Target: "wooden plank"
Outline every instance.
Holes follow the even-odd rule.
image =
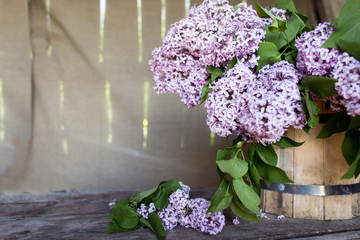
[[[7,216],[0,214],[0,239],[97,239],[157,239],[149,229],[140,229],[134,232],[119,234],[105,234],[109,220],[103,217],[109,213],[108,202],[115,198],[123,198],[136,195],[138,192],[111,192],[109,193],[61,193],[36,195],[28,194],[12,196],[6,195],[0,195],[1,214],[5,209]],[[270,218],[263,220],[261,224],[240,220],[240,225],[233,225],[231,222],[234,216],[228,209],[224,211],[226,218],[226,225],[223,231],[215,237],[182,227],[177,227],[168,233],[168,239],[197,239],[202,240],[211,239],[233,240],[235,235],[237,239],[276,239],[314,237],[323,235],[327,237],[329,233],[344,233],[337,236],[348,235],[349,232],[360,231],[359,218],[340,221],[319,221],[287,218],[283,221],[276,220],[276,215],[266,214]],[[210,199],[216,188],[192,190],[192,197],[204,197]],[[27,211],[34,205],[37,211]]]
[[[346,1],[347,0],[316,0],[318,1],[314,1],[314,3],[318,12],[319,17],[321,21],[321,22],[330,21],[331,21],[339,16],[339,13],[341,8]]]
[[[349,167],[347,163],[342,154],[341,148],[341,144],[345,134],[340,132],[339,134],[335,134],[329,138],[325,140],[324,149],[324,165],[325,181],[325,185],[336,185],[351,184],[355,183],[355,178],[340,180],[341,176],[347,171]],[[353,195],[346,195],[344,196],[329,196],[325,198],[325,202],[324,211],[326,220],[341,219],[347,219],[352,218],[356,216],[356,205],[360,205],[360,202],[352,202],[356,200]]]
[[[302,146],[295,149],[294,152],[294,181],[298,184],[305,184],[310,185],[314,184],[323,185],[325,182],[323,177],[324,175],[324,171],[323,167],[324,163],[324,151],[323,153],[324,145],[324,139],[315,139],[321,129],[320,123],[317,128],[311,129],[309,135],[302,131],[296,131],[295,136],[295,141],[306,141]]]
[[[309,135],[302,131],[296,131],[295,136],[295,141],[307,141],[301,147],[294,149],[294,180],[296,184],[300,184],[311,185],[315,184],[324,185],[324,171],[323,167],[324,163],[324,154],[322,150],[324,145],[324,140],[314,138],[320,133],[320,127],[315,128],[311,130]],[[293,217],[298,218],[303,218],[323,220],[324,212],[324,199],[321,197],[312,196],[294,195],[293,204]]]
[[[342,142],[344,138],[345,133],[338,133],[325,140],[324,145],[324,163],[325,185],[330,185],[351,184],[355,182],[355,178],[341,180],[340,178],[346,173],[349,168],[349,166],[344,158],[342,154],[341,147]]]
[[[282,214],[288,217],[293,217],[293,194],[286,194],[270,191],[264,190],[264,211],[267,212],[280,215]],[[293,160],[294,154],[294,148],[283,148],[275,147],[276,151],[278,155],[279,160],[278,167],[282,168],[286,172],[290,179],[294,179],[294,158]],[[295,129],[291,128],[287,131],[286,135],[292,139],[294,139],[295,133]]]
[[[333,233],[325,234],[321,236],[313,236],[312,235],[311,240],[318,240],[322,239],[331,240],[348,239],[353,239],[351,240],[360,239],[360,231],[354,231],[356,232],[340,233]],[[298,240],[309,240],[309,238],[298,238]]]
[[[293,216],[295,218],[313,219],[316,220],[324,220],[324,197],[315,196],[299,195],[294,195]]]
[[[354,217],[356,216],[355,207],[354,200],[355,202],[356,195],[342,195],[338,196],[329,196],[325,198],[325,220],[345,219],[349,219]],[[358,201],[357,204],[359,204]]]

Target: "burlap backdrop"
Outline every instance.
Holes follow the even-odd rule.
[[[154,85],[148,64],[153,48],[161,45],[162,36],[172,23],[184,17],[188,6],[202,1],[172,0],[99,0],[0,0],[0,192],[44,192],[75,188],[80,189],[116,190],[123,189],[147,189],[166,179],[175,178],[195,187],[216,185],[218,181],[215,162],[216,150],[232,142],[211,135],[206,123],[206,112],[204,108],[187,109],[175,95],[158,95],[151,89]],[[311,14],[309,1],[303,1],[302,9]],[[267,4],[274,1],[262,1]]]

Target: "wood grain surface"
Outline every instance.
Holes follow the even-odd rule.
[[[150,230],[142,228],[134,232],[127,233],[105,234],[109,220],[104,218],[110,211],[107,204],[115,198],[120,199],[135,196],[138,192],[100,192],[96,193],[76,192],[63,193],[41,194],[0,195],[0,239],[8,240],[13,239],[49,239],[53,240],[62,239],[150,239],[156,239]],[[231,223],[234,215],[227,209],[224,213],[226,217],[226,225],[223,231],[217,236],[212,236],[179,226],[168,232],[167,239],[197,239],[201,240],[210,239],[288,239],[307,238],[328,239],[334,234],[343,238],[336,239],[344,239],[348,236],[360,236],[360,218],[348,220],[330,221],[323,221],[296,219],[287,218],[283,221],[278,221],[276,215],[266,214],[270,219],[263,219],[261,224],[240,220],[239,226]],[[216,188],[207,188],[205,189],[196,189],[191,191],[191,197],[202,197],[210,199]]]

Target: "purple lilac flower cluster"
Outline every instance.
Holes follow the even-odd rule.
[[[349,56],[349,53],[344,52],[338,56],[338,61],[334,68],[333,72],[331,73],[331,77],[338,80],[335,84],[335,88],[338,92],[338,93],[342,98],[340,100],[347,110],[348,114],[353,116],[360,115],[360,62],[353,57]]]
[[[239,130],[242,119],[247,119],[249,114],[248,106],[248,102],[250,98],[250,94],[248,91],[249,86],[256,81],[256,75],[247,67],[243,64],[236,64],[233,68],[226,72],[225,76],[219,79],[212,88],[212,91],[205,102],[205,108],[207,108],[207,123],[211,131],[223,137],[227,136]]]
[[[222,211],[217,212],[212,214],[207,212],[207,208],[208,209],[210,205],[210,201],[202,198],[196,198],[194,199],[190,199],[185,209],[186,213],[180,217],[180,225],[188,228],[190,227],[195,229],[201,232],[207,233],[211,235],[215,235],[221,232],[225,224],[225,217]]]
[[[250,142],[255,141],[264,144],[278,142],[290,125],[296,128],[302,128],[306,122],[304,113],[302,110],[300,94],[297,84],[302,75],[296,70],[294,66],[286,61],[282,61],[271,65],[264,66],[257,75],[243,64],[237,64],[215,83],[209,96],[205,103],[208,115],[207,122],[211,130],[221,136],[227,136],[233,133],[242,136],[243,140]]]
[[[171,230],[178,225],[183,226],[187,228],[191,227],[201,232],[207,233],[213,235],[215,235],[222,231],[225,224],[225,217],[221,211],[211,214],[206,212],[210,205],[210,201],[202,198],[190,199],[189,195],[190,187],[181,183],[183,190],[178,190],[169,196],[169,205],[161,211],[157,212],[160,218],[166,231]]]
[[[303,75],[323,76],[333,78],[338,80],[335,85],[337,93],[325,99],[330,101],[331,108],[335,111],[341,111],[345,108],[349,115],[355,116],[360,114],[360,62],[345,52],[335,49],[321,48],[321,46],[329,37],[336,27],[329,23],[321,23],[312,31],[303,33],[300,38],[297,39],[295,45],[298,49],[297,63],[297,67]]]
[[[188,17],[172,25],[163,41],[163,45],[159,48],[154,49],[153,54],[153,59],[149,62],[151,71],[153,72],[156,85],[154,89],[159,93],[169,92],[178,94],[181,98],[183,103],[190,108],[195,106],[200,102],[201,92],[202,88],[207,81],[209,76],[205,69],[209,65],[226,67],[230,60],[235,56],[243,63],[252,68],[257,65],[257,58],[255,54],[258,48],[259,43],[264,41],[265,33],[264,28],[267,22],[258,17],[255,11],[245,3],[241,3],[236,11],[229,5],[228,0],[205,0],[202,4],[197,7],[193,7],[189,12]]]
[[[139,213],[139,216],[143,218],[148,219],[148,215],[151,213],[156,211],[156,207],[155,207],[154,203],[150,203],[149,206],[146,206],[146,205],[142,203],[140,206],[141,207],[137,209],[137,213]]]
[[[295,45],[298,50],[298,55],[296,61],[296,65],[300,72],[305,75],[322,76],[329,76],[329,75],[335,66],[337,62],[337,58],[340,52],[339,50],[335,49],[321,48],[321,46],[329,37],[335,29],[335,26],[331,25],[331,23],[325,22],[326,23],[321,23],[312,31],[308,32],[304,32],[296,41]]]

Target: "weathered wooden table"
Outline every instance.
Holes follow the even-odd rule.
[[[113,234],[105,234],[109,220],[104,218],[110,211],[108,205],[115,198],[119,200],[131,196],[135,196],[137,192],[98,192],[72,191],[47,194],[36,194],[0,195],[0,239],[29,239],[33,240],[44,239],[97,239],[157,239],[150,230],[142,228],[134,232]],[[296,219],[286,219],[282,221],[277,220],[277,216],[268,214],[269,219],[262,220],[262,224],[253,223],[241,220],[239,225],[232,225],[234,215],[227,209],[225,213],[227,220],[224,230],[216,236],[212,236],[179,226],[167,233],[168,239],[220,239],[224,240],[229,239],[360,239],[360,217],[351,220],[329,221],[323,221]],[[192,190],[191,197],[202,197],[210,199],[215,190],[214,188]]]

